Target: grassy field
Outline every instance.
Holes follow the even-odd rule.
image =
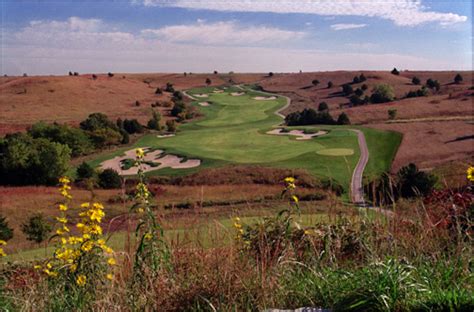
[[[286,103],[286,99],[282,97],[272,100],[255,100],[254,97],[263,95],[257,92],[246,89],[246,94],[232,97],[231,92],[242,91],[231,87],[223,93],[213,93],[214,88],[202,88],[189,91],[191,95],[208,94],[208,98],[201,98],[191,104],[198,106],[205,117],[201,119],[180,126],[176,137],[160,138],[152,134],[144,136],[133,147],[149,147],[162,149],[169,153],[201,159],[201,167],[189,169],[166,169],[148,172],[149,175],[184,175],[206,168],[231,164],[249,164],[274,167],[306,169],[309,173],[315,176],[333,179],[348,189],[352,172],[359,158],[359,150],[356,133],[349,129],[360,128],[366,136],[370,154],[367,175],[376,175],[388,169],[395,154],[400,140],[400,135],[391,132],[348,126],[335,126],[303,127],[311,130],[320,129],[327,130],[328,134],[309,140],[299,141],[293,136],[267,135],[267,131],[282,123],[281,118],[275,115],[275,111]],[[123,153],[123,149],[110,154],[102,156],[92,161],[92,165],[97,166],[103,161]],[[326,149],[345,149],[347,153],[323,155]],[[199,102],[209,102],[211,106],[199,107]]]

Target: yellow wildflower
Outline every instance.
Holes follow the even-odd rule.
[[[0,248],[0,257],[6,257],[7,255],[3,249],[4,248]]]
[[[102,235],[102,228],[98,225],[93,225],[92,227],[91,225],[90,232],[91,234]]]
[[[239,223],[235,222],[234,225],[235,228],[240,229],[242,228],[242,225]]]
[[[85,275],[79,275],[76,280],[77,285],[81,287],[84,287],[86,285],[86,281],[87,279]]]
[[[61,243],[64,245],[68,243],[66,242],[68,242],[66,238],[62,237],[61,239]]]
[[[113,280],[113,276],[114,278],[113,274],[110,273],[106,275],[106,278],[110,280]]]
[[[291,197],[295,204],[296,202],[296,205],[299,201],[298,197],[296,195],[292,195],[292,197]]]
[[[63,184],[67,184],[71,182],[70,181],[68,177],[64,176],[63,178],[62,176],[59,180],[59,182]]]
[[[0,245],[6,245],[7,244],[5,240],[0,240]]]
[[[77,269],[77,264],[72,264],[69,268],[69,269],[71,272],[75,272]]]
[[[470,166],[467,170],[467,179],[472,182],[474,182],[474,167],[472,166]]]
[[[81,249],[85,252],[86,252],[90,251],[93,247],[94,245],[92,241],[86,241],[81,247]]]
[[[79,206],[82,208],[89,208],[90,204],[91,203],[85,202],[87,203],[83,203]]]
[[[136,157],[139,158],[143,158],[145,155],[144,150],[141,148],[137,148],[136,151]]]
[[[116,265],[116,260],[113,258],[109,258],[107,262],[108,262],[108,264],[112,266],[115,265]]]
[[[151,240],[153,237],[154,236],[150,233],[146,233],[148,234],[145,234],[144,238],[147,240]]]
[[[62,211],[67,211],[68,209],[67,205],[63,204],[59,204],[59,210]]]
[[[48,276],[53,277],[55,277],[59,274],[56,272],[48,270],[50,269],[46,269],[42,271],[48,275]]]
[[[291,184],[289,183],[293,183],[295,182],[295,178],[291,177],[286,177],[284,180],[285,182]]]
[[[138,213],[143,213],[144,211],[144,209],[140,207],[140,208],[137,209]]]
[[[34,268],[35,270],[39,270],[43,267],[40,265],[35,265]]]
[[[62,217],[56,217],[56,220],[61,223],[65,223],[64,224],[68,222],[68,220],[66,218]]]

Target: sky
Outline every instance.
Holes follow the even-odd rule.
[[[66,0],[42,1],[0,0],[0,73],[10,75],[28,74],[33,75],[66,74],[69,70],[81,73],[122,72],[235,72],[279,72],[353,70],[389,70],[395,67],[401,70],[472,70],[473,49],[472,0],[267,0],[171,0],[71,1]]]

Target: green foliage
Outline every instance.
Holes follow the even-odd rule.
[[[127,133],[132,134],[139,133],[143,133],[144,131],[143,126],[139,123],[137,119],[125,119],[123,122],[123,128]]]
[[[211,81],[211,79],[207,78],[206,78],[205,82],[208,87],[212,82]]]
[[[355,76],[353,79],[352,83],[355,84],[360,83],[360,79],[359,76]]]
[[[0,184],[15,185],[24,185],[45,184],[52,185],[56,183],[59,177],[67,171],[71,153],[71,149],[68,146],[53,142],[43,138],[35,139],[26,134],[17,133],[8,135],[0,141],[0,155],[3,155],[0,159]]]
[[[435,176],[425,172],[419,171],[416,165],[412,163],[400,169],[397,174],[398,178],[398,188],[402,197],[407,198],[411,198],[419,196],[425,196],[429,194],[433,189],[437,181]]]
[[[184,102],[180,101],[176,101],[178,102],[174,102],[174,105],[171,111],[171,115],[177,117],[181,115],[181,114],[186,112],[187,108],[187,106]]]
[[[93,144],[85,131],[65,125],[60,125],[56,123],[52,124],[47,124],[43,122],[37,122],[28,129],[28,134],[35,138],[44,138],[48,140],[66,145],[71,149],[71,153],[72,157],[88,154],[93,151]]]
[[[123,139],[123,137],[120,131],[121,130],[115,130],[111,128],[103,128],[92,131],[90,134],[92,140],[97,148],[101,148],[105,146],[116,145],[118,145],[122,143]]]
[[[175,90],[172,83],[168,82],[166,84],[165,91],[168,92],[172,93],[176,91]]]
[[[114,130],[118,130],[116,125],[111,121],[108,119],[107,115],[106,115],[102,113],[94,113],[89,115],[87,119],[81,122],[80,125],[81,129],[88,131],[95,131],[101,129],[110,128]]]
[[[161,115],[159,112],[153,111],[153,117],[148,121],[147,125],[149,129],[160,130],[160,125]]]
[[[318,107],[318,111],[328,111],[329,109],[328,104],[325,102],[321,102]]]
[[[52,230],[52,226],[45,218],[43,214],[39,213],[30,217],[27,222],[22,224],[21,228],[23,233],[27,236],[27,240],[33,241],[39,244],[44,241]]]
[[[416,76],[412,78],[412,83],[415,85],[419,85],[421,82],[421,80],[417,77]]]
[[[339,125],[350,125],[351,123],[349,118],[345,112],[343,112],[338,116],[337,123]]]
[[[84,161],[84,162],[81,163],[76,170],[78,180],[83,180],[93,178],[95,175],[96,174],[94,168]]]
[[[289,114],[285,117],[285,121],[288,126],[302,125],[321,124],[331,125],[336,123],[331,116],[327,111],[316,112],[315,110],[311,109],[305,109],[300,112],[294,112]]]
[[[130,140],[130,138],[129,133],[122,128],[121,130],[120,128],[120,134],[122,137],[122,138],[120,143],[123,144],[128,144]]]
[[[158,87],[155,91],[155,94],[160,95],[163,93],[162,89]]]
[[[406,98],[421,97],[426,96],[428,95],[428,91],[426,87],[424,86],[417,90],[413,90],[409,91],[406,95]]]
[[[0,217],[0,240],[7,241],[13,238],[13,229],[9,227],[8,222],[5,216],[4,218],[1,214]]]
[[[105,189],[107,189],[120,188],[122,184],[122,180],[118,172],[113,169],[106,169],[101,172],[100,172],[98,176],[99,180],[99,186]]]
[[[394,69],[390,72],[394,75],[398,75],[401,73],[395,68],[392,68]]]
[[[363,73],[362,72],[359,76],[359,82],[363,82],[367,80],[367,79]]]
[[[313,80],[312,81],[312,85],[316,86],[321,82],[319,80],[315,79]]]
[[[366,91],[368,88],[367,84],[363,84],[361,87],[362,92],[363,91]]]
[[[327,84],[327,88],[329,89],[333,87],[334,85],[332,81],[329,81]]]
[[[360,88],[358,88],[354,91],[355,95],[359,96],[359,97],[363,95],[364,92],[365,91]]]
[[[390,120],[394,120],[396,117],[397,113],[397,109],[390,109],[386,112],[388,113],[388,117]]]
[[[380,84],[376,86],[375,86],[372,92],[373,92],[369,100],[373,103],[383,103],[393,101],[395,97],[393,89],[390,85],[386,84]]]

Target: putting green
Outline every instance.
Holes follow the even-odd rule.
[[[317,151],[316,153],[320,155],[335,156],[349,156],[354,154],[354,150],[353,149],[341,148],[334,148],[332,149],[325,149]]]
[[[193,103],[206,117],[181,125],[176,137],[160,138],[152,134],[142,137],[133,147],[148,147],[160,149],[172,154],[201,159],[201,166],[190,169],[164,169],[147,172],[147,175],[186,175],[205,168],[235,164],[244,164],[295,169],[304,169],[315,176],[331,178],[342,184],[344,188],[348,189],[353,170],[359,158],[359,149],[356,133],[345,126],[294,127],[289,129],[326,130],[330,133],[308,140],[298,140],[292,136],[281,136],[265,134],[275,126],[282,123],[282,119],[273,113],[286,104],[286,98],[278,97],[273,100],[255,100],[254,97],[267,95],[248,89],[240,96],[232,96],[231,92],[243,92],[239,88],[232,87],[221,93],[213,93],[214,88],[204,88],[189,90],[187,94],[208,94],[206,101],[212,102],[210,106],[199,106],[200,97]],[[372,155],[369,161],[378,161],[369,168],[376,173],[389,169],[395,150],[383,145],[383,150],[394,152]],[[391,142],[386,135],[391,136],[390,132],[362,128],[358,128],[374,137],[367,142],[377,142],[377,149],[381,147],[379,142]],[[127,147],[110,154],[103,155],[89,163],[96,167],[103,161],[121,154],[131,147]],[[377,137],[383,133],[383,138]]]

